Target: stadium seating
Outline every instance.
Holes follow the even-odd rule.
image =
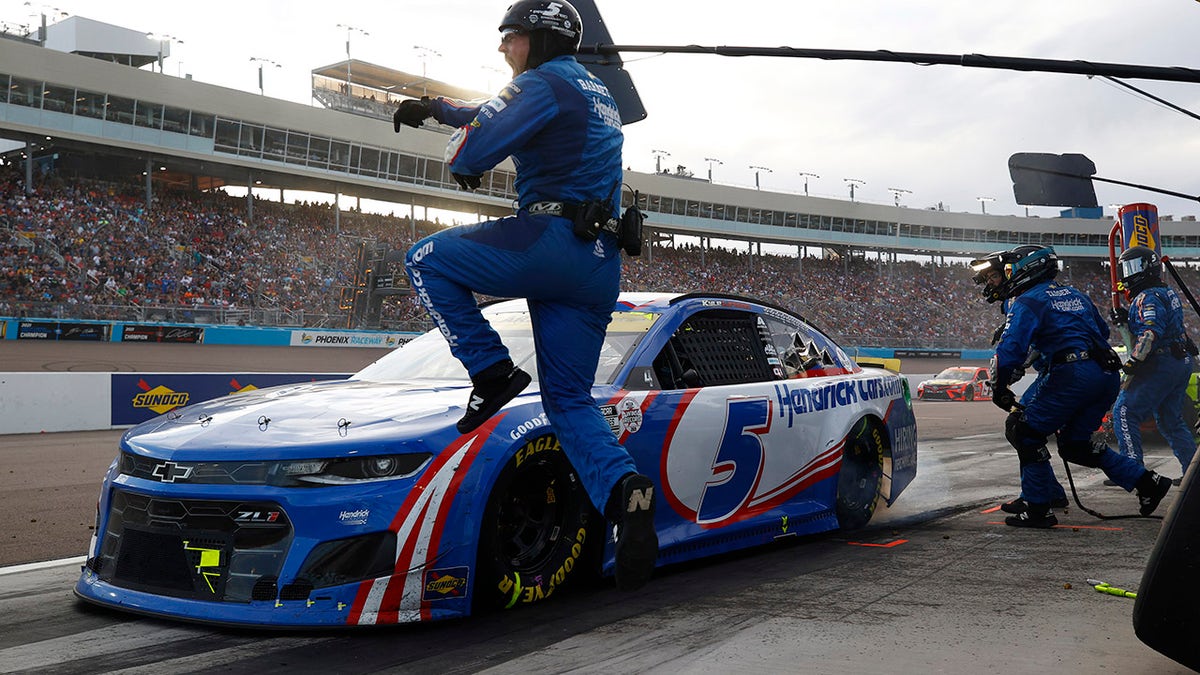
[[[0,167],[0,317],[108,318],[211,323],[254,322],[317,327],[344,325],[346,313],[338,307],[342,288],[352,283],[358,242],[366,238],[402,251],[441,224],[352,211],[341,213],[337,227],[330,204],[286,204],[256,199],[252,225],[245,222],[246,201],[217,191],[158,190],[154,208],[146,210],[141,186],[47,176],[32,196],[23,195],[22,176],[14,167]],[[981,302],[964,261],[942,264],[916,260],[887,262],[865,255],[850,260],[765,254],[683,245],[656,245],[638,258],[626,258],[622,289],[634,291],[721,291],[748,294],[797,310],[846,345],[921,348],[986,348],[1002,318],[998,306]],[[429,325],[422,309],[410,296],[395,296],[384,302],[382,327],[398,330],[425,330]],[[1107,271],[1098,264],[1081,264],[1062,275],[1089,294],[1103,310],[1109,304]],[[1184,268],[1184,279],[1200,291],[1197,272]]]

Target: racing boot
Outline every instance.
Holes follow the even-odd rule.
[[[1140,507],[1140,515],[1149,516],[1154,512],[1171,487],[1171,480],[1152,471],[1146,471],[1138,480],[1135,487]]]
[[[473,388],[463,417],[457,422],[456,427],[460,434],[464,434],[476,429],[530,384],[531,376],[520,368],[516,367],[509,358],[488,367],[472,378]]]
[[[613,489],[605,510],[607,518],[615,524],[615,579],[617,588],[625,592],[640,589],[649,579],[654,569],[658,553],[658,540],[654,522],[655,502],[655,489],[651,480],[643,475],[631,473],[625,475]]]
[[[1048,529],[1058,524],[1056,517],[1048,504],[1027,503],[1027,509],[1017,514],[1005,517],[1005,524],[1011,526],[1018,527]]]
[[[1001,504],[1000,509],[1006,513],[1015,514],[1019,514],[1028,510],[1029,504],[1024,498],[1018,497],[1017,499]],[[1051,508],[1058,508],[1065,509],[1070,505],[1067,499],[1065,496],[1053,498],[1049,502]]]

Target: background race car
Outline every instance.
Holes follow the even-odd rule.
[[[922,400],[987,401],[991,399],[992,393],[988,368],[982,367],[960,366],[945,369],[932,379],[923,381],[917,387],[918,398]]]
[[[530,314],[524,301],[508,301],[483,310],[518,364],[534,375],[534,384],[480,428],[462,436],[455,429],[472,384],[437,330],[419,337],[344,381],[304,383],[242,393],[167,413],[127,431],[102,486],[94,538],[74,592],[89,602],[141,613],[222,624],[313,626],[384,624],[462,617],[479,608],[509,608],[542,601],[583,576],[611,574],[615,564],[611,531],[587,498],[538,397]],[[798,535],[866,525],[879,503],[892,504],[916,474],[916,426],[905,378],[891,371],[859,367],[829,338],[792,312],[739,296],[624,294],[613,312],[595,376],[594,398],[616,435],[661,496],[655,519],[660,544],[658,566],[687,561]]]

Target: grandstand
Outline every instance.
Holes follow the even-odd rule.
[[[0,279],[0,314],[55,313],[59,316],[119,312],[184,320],[295,325],[384,325],[407,330],[423,326],[419,309],[405,296],[391,296],[373,309],[354,300],[372,295],[389,259],[378,243],[400,250],[433,227],[430,210],[449,210],[488,218],[512,213],[513,169],[507,162],[488,174],[477,193],[461,192],[442,161],[447,130],[432,128],[393,134],[389,113],[398,99],[425,92],[470,98],[477,93],[363,61],[344,61],[312,70],[314,105],[302,105],[136,68],[148,57],[95,48],[58,51],[36,40],[0,38],[0,138],[10,142],[1,183],[0,246],[10,280]],[[663,290],[739,290],[795,306],[845,342],[928,347],[984,346],[999,316],[976,297],[960,260],[1023,243],[1053,244],[1073,278],[1103,303],[1110,221],[1084,218],[1028,218],[909,208],[741,188],[673,174],[628,172],[625,181],[642,193],[647,214],[645,254],[627,263],[625,288]],[[315,205],[283,205],[213,193],[225,185],[243,188],[307,191],[396,203],[409,216],[402,221]],[[1200,238],[1191,223],[1162,220],[1163,248],[1179,261],[1200,260]],[[159,258],[92,253],[96,231],[111,237],[113,247],[167,247]],[[712,240],[743,242],[743,254],[712,247]],[[73,220],[47,216],[82,209]],[[273,261],[278,274],[254,270]],[[205,277],[197,303],[196,275]],[[95,220],[95,209],[104,210],[104,225]]]

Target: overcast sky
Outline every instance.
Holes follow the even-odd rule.
[[[1007,157],[1016,152],[1084,153],[1095,162],[1099,176],[1200,195],[1200,122],[1099,78],[959,67],[785,58],[631,54],[624,58],[650,116],[626,128],[624,164],[638,171],[654,171],[656,150],[668,152],[663,167],[681,165],[703,177],[712,157],[715,182],[752,187],[758,165],[762,189],[801,192],[808,172],[810,195],[849,198],[847,178],[858,180],[856,200],[892,204],[897,187],[904,206],[980,212],[982,196],[988,213],[1020,214],[1007,172]],[[705,0],[596,0],[617,44],[777,46],[989,55],[1200,68],[1200,3],[1195,0],[807,0],[712,2]],[[470,87],[493,92],[508,79],[495,30],[507,0],[322,0],[209,0],[199,3],[129,0],[56,0],[53,7],[7,0],[0,9],[0,22],[37,23],[40,8],[54,18],[59,11],[177,38],[164,72],[249,91],[258,91],[258,56],[282,64],[265,70],[265,95],[310,104],[310,70],[345,59],[348,34],[352,57]],[[1097,183],[1100,205],[1148,201],[1175,217],[1200,214],[1199,202]],[[1130,79],[1129,83],[1200,115],[1200,85]],[[1056,215],[1058,208],[1033,207],[1031,214]]]

